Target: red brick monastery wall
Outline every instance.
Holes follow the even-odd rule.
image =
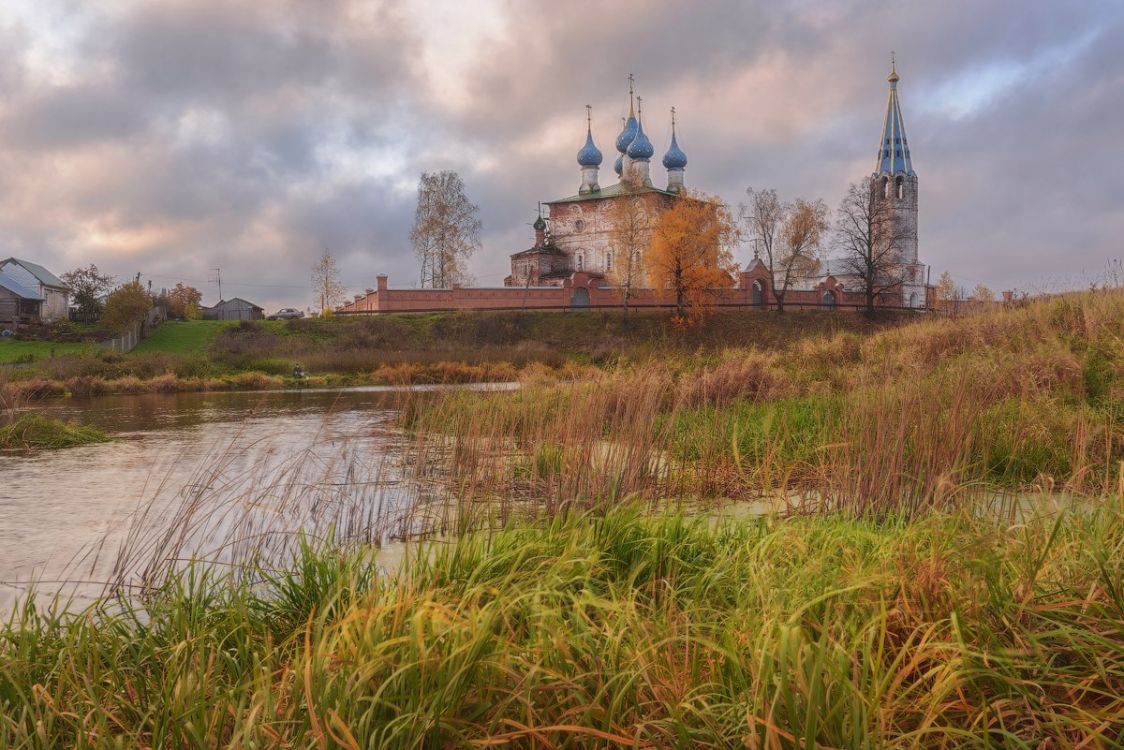
[[[578,271],[560,287],[463,287],[456,285],[449,289],[390,289],[386,275],[377,276],[377,287],[338,309],[341,314],[473,310],[620,308],[624,304],[620,288],[608,286],[601,277]],[[723,306],[775,308],[775,300],[770,288],[767,269],[758,264],[753,270],[739,273],[735,287],[715,291],[716,305]],[[833,276],[828,276],[812,290],[789,290],[785,304],[788,309],[834,307],[844,309],[857,309],[865,306],[865,295],[845,291]],[[636,308],[667,308],[674,305],[674,296],[660,290],[640,289],[633,291],[629,304]],[[879,302],[880,307],[901,307],[900,295],[886,294]],[[759,302],[754,300],[753,283],[758,281],[765,292]],[[834,305],[827,304],[828,292],[834,295]],[[932,293],[930,288],[926,307],[931,307]]]

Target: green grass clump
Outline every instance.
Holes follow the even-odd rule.
[[[574,516],[422,548],[393,577],[379,577],[371,553],[303,550],[289,572],[214,573],[195,566],[138,602],[103,602],[80,614],[66,615],[25,602],[0,636],[0,745],[27,747],[779,747],[1112,747],[1124,731],[1124,505],[1116,498],[1091,509],[1017,519],[978,514],[933,514],[920,521],[875,523],[842,517],[715,520],[644,516],[622,509],[603,517]]]
[[[20,417],[8,425],[0,426],[0,449],[60,449],[95,443],[106,442],[110,439],[104,432],[92,426],[82,425],[50,418],[35,414],[28,414]]]

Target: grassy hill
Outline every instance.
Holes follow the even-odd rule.
[[[137,356],[152,353],[166,353],[199,356],[207,356],[214,341],[223,331],[236,323],[225,321],[169,321],[156,328],[149,337],[141,341],[132,353]]]
[[[953,339],[979,341],[980,331],[1002,329],[1032,313],[1017,309],[968,316],[959,320],[924,315],[892,314],[869,318],[852,312],[796,311],[782,314],[753,311],[717,311],[693,327],[676,326],[668,312],[591,312],[468,312],[252,322],[168,322],[128,355],[57,344],[54,358],[48,358],[50,343],[0,342],[0,357],[8,346],[13,358],[33,359],[29,366],[6,372],[8,381],[40,381],[37,393],[98,393],[116,390],[143,390],[151,380],[156,390],[189,390],[231,387],[237,377],[249,388],[284,384],[299,363],[317,385],[427,382],[467,382],[524,379],[544,371],[570,379],[587,377],[597,371],[663,361],[688,370],[716,361],[732,351],[771,352],[782,358],[822,359],[818,365],[785,375],[800,383],[819,368],[827,385],[845,378],[854,363],[848,358],[859,348],[920,349],[923,360]],[[1105,296],[1078,295],[1030,306],[1034,310],[1056,310],[1069,304],[1083,310]],[[1034,322],[1046,328],[1010,332],[1017,341],[1057,335],[1059,321],[1048,319]]]

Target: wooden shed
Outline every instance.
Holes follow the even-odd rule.
[[[264,319],[264,309],[244,299],[235,297],[229,300],[223,300],[211,307],[202,309],[202,316],[204,320],[257,320]]]

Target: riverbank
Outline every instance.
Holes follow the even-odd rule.
[[[1040,746],[1050,742],[1109,747],[1124,731],[1124,597],[1124,295],[1092,292],[960,320],[932,319],[873,333],[838,331],[764,346],[667,350],[654,357],[585,364],[572,381],[536,361],[518,372],[546,374],[511,393],[399,395],[348,410],[333,392],[109,397],[106,413],[142,431],[161,424],[162,452],[151,437],[9,462],[6,480],[26,489],[25,502],[10,509],[31,519],[7,547],[12,570],[39,572],[60,524],[106,535],[78,559],[86,581],[107,580],[119,587],[82,613],[26,603],[0,635],[0,745],[113,746],[327,745],[396,747],[525,744],[593,746]],[[416,547],[392,576],[379,576],[375,546],[400,538],[443,539]],[[774,500],[780,515],[717,518],[709,510],[761,497]],[[125,508],[120,497],[147,498],[150,484],[164,493]],[[73,565],[41,579],[73,580]],[[686,507],[701,514],[693,519],[663,514]],[[53,473],[72,483],[50,494]]]
[[[720,311],[689,331],[674,327],[668,314],[606,312],[573,314],[528,312],[392,315],[369,318],[342,317],[314,320],[235,322],[213,321],[168,322],[160,326],[132,352],[124,355],[90,347],[69,350],[42,343],[0,340],[0,363],[10,363],[0,375],[14,389],[31,396],[44,395],[188,391],[238,388],[291,387],[294,371],[299,365],[317,387],[484,382],[525,379],[547,372],[568,380],[591,372],[660,357],[742,346],[780,349],[804,337],[847,332],[863,335],[914,320],[917,316],[886,316],[872,321],[858,315],[799,311],[782,316],[750,311]]]
[[[911,746],[1110,746],[1124,731],[1124,655],[1117,642],[1124,620],[1124,507],[1117,497],[1088,512],[1036,516],[1019,523],[985,514],[933,514],[919,521],[873,523],[838,517],[709,521],[645,516],[620,508],[603,517],[575,515],[417,550],[392,577],[379,577],[370,551],[304,551],[286,571],[180,573],[141,600],[105,602],[73,617],[27,604],[0,634],[0,738],[3,744],[53,746],[297,746],[392,747],[497,745],[632,747]]]

